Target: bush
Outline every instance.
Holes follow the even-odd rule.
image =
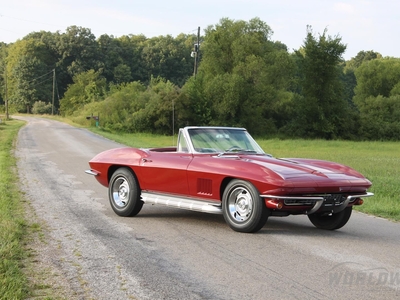
[[[364,103],[360,107],[361,116],[360,125],[361,133],[363,137],[369,140],[400,140],[400,95],[397,95],[389,97],[380,96],[376,97],[372,96],[365,99]]]
[[[50,114],[52,111],[52,105],[51,103],[47,103],[42,101],[36,101],[33,105],[32,109],[32,113],[35,114]]]

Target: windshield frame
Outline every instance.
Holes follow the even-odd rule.
[[[247,131],[245,128],[227,127],[198,127],[191,126],[180,129],[178,139],[178,146],[177,148],[179,152],[218,154],[230,153],[231,154],[242,154],[246,153],[251,154],[266,154],[263,150]]]

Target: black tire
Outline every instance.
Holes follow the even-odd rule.
[[[330,230],[334,230],[338,229],[342,227],[347,223],[350,218],[352,211],[352,206],[348,207],[347,207],[342,211],[337,213],[327,214],[316,214],[316,213],[308,215],[308,217],[312,224],[316,227],[321,229]]]
[[[223,194],[222,205],[224,219],[233,230],[240,232],[251,233],[259,231],[265,224],[269,215],[269,211],[256,188],[249,182],[241,180],[232,180],[227,186]]]
[[[115,213],[120,216],[129,217],[137,215],[140,211],[143,205],[143,201],[141,201],[140,196],[140,190],[139,185],[136,178],[130,169],[126,168],[120,168],[115,171],[111,177],[108,191],[110,204]]]

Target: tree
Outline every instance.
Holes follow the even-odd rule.
[[[265,23],[256,17],[248,22],[242,21],[233,21],[224,17],[217,25],[207,27],[204,41],[201,45],[201,59],[198,76],[196,78],[200,83],[189,81],[192,88],[183,90],[190,91],[196,98],[196,103],[193,107],[198,115],[202,116],[203,121],[208,120],[209,124],[230,126],[232,125],[245,127],[254,134],[263,134],[276,132],[279,119],[280,103],[293,96],[288,91],[293,74],[294,64],[283,43],[271,41],[272,29]]]
[[[385,58],[381,59],[376,59],[368,61],[362,64],[355,72],[357,80],[357,85],[355,89],[355,93],[354,100],[357,105],[362,106],[365,99],[371,96],[376,97],[380,95],[385,97],[389,97],[392,91],[400,81],[400,59],[396,58]]]
[[[160,77],[170,81],[175,84],[182,86],[187,79],[192,73],[193,62],[190,56],[191,50],[190,46],[187,45],[186,41],[188,37],[184,35],[179,35],[175,40],[172,36],[168,35],[166,36],[162,36],[156,37],[146,40],[141,54],[141,58],[145,65],[147,72],[147,82],[152,77]]]
[[[144,95],[148,99],[143,110],[135,112],[133,115],[134,123],[142,125],[141,131],[150,131],[162,134],[171,134],[173,127],[173,106],[178,102],[179,90],[173,83],[162,78],[158,77],[159,78],[152,78],[150,83]],[[150,127],[153,130],[149,130]]]
[[[130,68],[133,82],[134,81],[148,82],[149,78],[147,72],[145,63],[142,59],[141,55],[147,39],[144,35],[127,35],[117,38],[117,40],[121,48],[121,54],[122,62]]]
[[[60,102],[60,111],[62,115],[72,115],[76,111],[84,107],[85,104],[102,100],[106,90],[106,82],[105,78],[101,76],[99,72],[95,72],[94,70],[91,70],[75,75],[73,79],[74,83],[69,86],[63,97]]]
[[[118,64],[114,69],[113,75],[114,79],[114,82],[117,84],[130,82],[132,78],[131,73],[130,67],[125,64]]]
[[[31,108],[35,102],[41,99],[48,101],[51,96],[51,81],[49,79],[49,73],[45,64],[35,57],[22,56],[16,65],[14,71],[14,81],[13,79],[14,88],[10,100],[16,107],[17,105],[19,111],[30,113]],[[47,86],[48,98],[43,94],[43,85]],[[48,77],[45,82],[39,82],[43,74]],[[41,89],[38,89],[39,85],[42,87]]]
[[[102,63],[102,70],[103,75],[108,82],[116,82],[114,76],[114,71],[117,66],[123,64],[124,61],[121,55],[122,54],[122,50],[120,41],[112,36],[106,34],[102,34],[97,40],[98,47],[99,51],[100,60]]]
[[[182,88],[182,97],[186,98],[187,104],[185,110],[186,114],[185,116],[187,125],[195,125],[199,126],[204,125],[209,125],[212,119],[212,99],[207,99],[203,94],[203,77],[200,73],[196,78],[194,77],[189,78],[188,80]]]
[[[355,91],[354,101],[359,109],[361,118],[360,125],[362,134],[364,138],[376,140],[383,140],[387,139],[394,140],[400,140],[400,124],[399,120],[400,116],[400,59],[396,58],[382,58],[380,59],[375,59],[362,63],[355,73],[357,80],[357,84]]]
[[[384,97],[380,95],[376,97],[370,97],[366,98],[360,110],[361,116],[360,120],[361,134],[364,139],[375,140],[393,140],[400,141],[400,94],[388,97]]]
[[[0,42],[0,105],[3,105],[6,95],[3,93],[5,93],[6,69],[7,46],[7,44],[6,43]]]
[[[102,101],[86,104],[83,109],[79,110],[79,115],[84,118],[94,113],[94,112],[99,114],[101,119],[100,123],[103,128],[120,132],[137,132],[136,124],[133,121],[133,113],[145,108],[146,101],[144,101],[142,96],[146,89],[144,85],[137,81],[135,82],[125,83],[118,85],[113,85],[111,90],[107,97]]]
[[[305,137],[313,137],[330,139],[334,138],[345,137],[353,129],[349,127],[352,123],[350,105],[344,100],[343,87],[340,78],[341,74],[339,65],[342,61],[342,56],[346,48],[339,36],[332,37],[328,35],[326,28],[318,39],[314,36],[311,26],[307,26],[307,34],[302,50],[296,52],[298,60],[301,76],[299,80],[300,90],[300,96],[296,104],[296,109],[297,113],[292,128],[296,134]]]
[[[222,18],[220,23],[214,26],[209,26],[205,31],[206,35],[202,46],[202,54],[201,69],[211,77],[218,74],[231,73],[237,64],[245,61],[247,56],[251,55],[262,56],[270,49],[273,44],[269,41],[273,32],[269,26],[264,22],[257,18],[252,19],[248,22],[242,21],[234,21],[227,18]]]
[[[344,85],[344,96],[346,100],[350,105],[351,107],[355,108],[355,105],[353,101],[353,98],[355,94],[354,90],[357,85],[357,81],[356,79],[355,72],[357,68],[361,66],[363,62],[366,62],[370,60],[382,58],[382,55],[377,52],[371,51],[360,51],[356,56],[352,58],[343,65],[342,81]]]
[[[382,55],[380,53],[372,51],[360,51],[356,56],[352,58],[347,62],[346,63],[346,68],[352,69],[354,70],[358,68],[364,62],[376,59],[378,59],[382,58]]]
[[[62,83],[61,92],[63,94],[68,85],[73,82],[73,77],[78,74],[91,70],[99,71],[103,67],[103,63],[98,59],[102,57],[99,55],[98,46],[95,36],[92,34],[90,29],[76,26],[71,26],[67,28],[65,33],[56,33],[56,49],[59,59],[57,63],[58,77]]]
[[[7,59],[8,89],[9,98],[11,104],[17,107],[19,111],[25,112],[29,112],[34,102],[40,100],[47,102],[51,102],[52,96],[52,70],[55,64],[53,55],[43,42],[33,39],[24,39],[13,44],[9,48]]]

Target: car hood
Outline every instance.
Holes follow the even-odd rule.
[[[364,178],[364,176],[348,166],[328,161],[311,159],[293,158],[276,158],[265,155],[247,155],[240,158],[252,163],[259,165],[272,171],[284,179],[305,176],[314,176],[334,179],[350,177],[353,178]]]

